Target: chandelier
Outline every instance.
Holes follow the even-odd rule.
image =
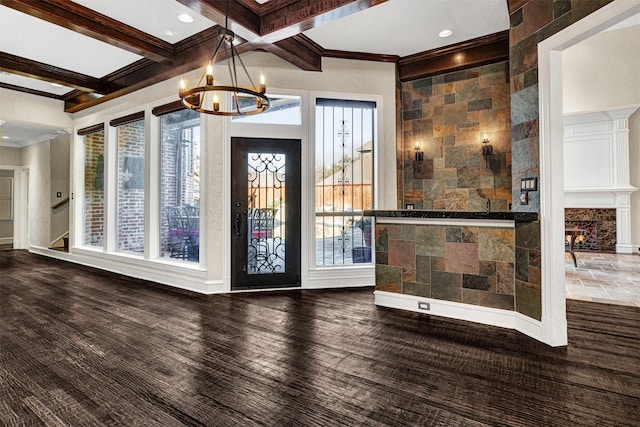
[[[270,99],[265,95],[266,89],[264,74],[260,75],[260,84],[256,86],[250,76],[243,62],[234,45],[235,33],[228,29],[228,6],[229,0],[226,0],[225,28],[219,30],[217,45],[212,57],[196,87],[188,88],[183,78],[180,82],[179,96],[185,106],[201,113],[225,116],[241,116],[258,114],[267,110],[270,105]],[[221,50],[225,52],[231,85],[220,85],[214,84],[213,68],[212,64],[216,63],[217,56]],[[230,92],[233,106],[227,110],[222,109],[219,97]],[[238,79],[238,63],[241,67],[241,71],[249,82],[249,86],[240,86]]]

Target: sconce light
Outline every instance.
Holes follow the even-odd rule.
[[[488,157],[493,154],[493,148],[491,144],[490,143],[488,136],[485,134],[482,141],[482,154],[485,160],[485,167],[488,167]]]
[[[416,142],[415,145],[414,150],[415,148],[415,161],[418,162],[423,162],[424,158],[424,152],[420,150],[420,147],[419,142]]]

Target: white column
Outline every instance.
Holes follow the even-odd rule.
[[[616,195],[616,203],[618,207],[616,209],[616,252],[619,253],[631,254],[633,250],[631,242],[631,219],[630,196],[631,192],[626,192],[626,194],[618,193]]]
[[[637,107],[631,108],[627,108],[607,111],[607,113],[613,120],[613,134],[614,138],[613,143],[613,164],[615,165],[614,172],[614,188],[626,188],[630,187],[629,160],[629,118],[635,111]]]
[[[631,221],[630,194],[637,189],[632,187],[630,183],[629,135],[629,117],[635,112],[638,107],[632,107],[607,111],[607,113],[613,120],[613,148],[612,152],[613,156],[614,187],[616,191],[616,253],[632,254],[631,235]]]

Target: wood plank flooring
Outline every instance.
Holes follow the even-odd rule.
[[[0,252],[0,426],[361,426],[638,426],[640,403],[640,308],[569,300],[569,347],[552,349],[513,331],[373,306],[372,288],[353,290],[301,291],[203,296],[19,251]]]

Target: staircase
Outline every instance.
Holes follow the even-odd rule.
[[[69,230],[62,235],[56,239],[52,241],[50,245],[49,246],[50,249],[57,250],[64,252],[69,252]]]

